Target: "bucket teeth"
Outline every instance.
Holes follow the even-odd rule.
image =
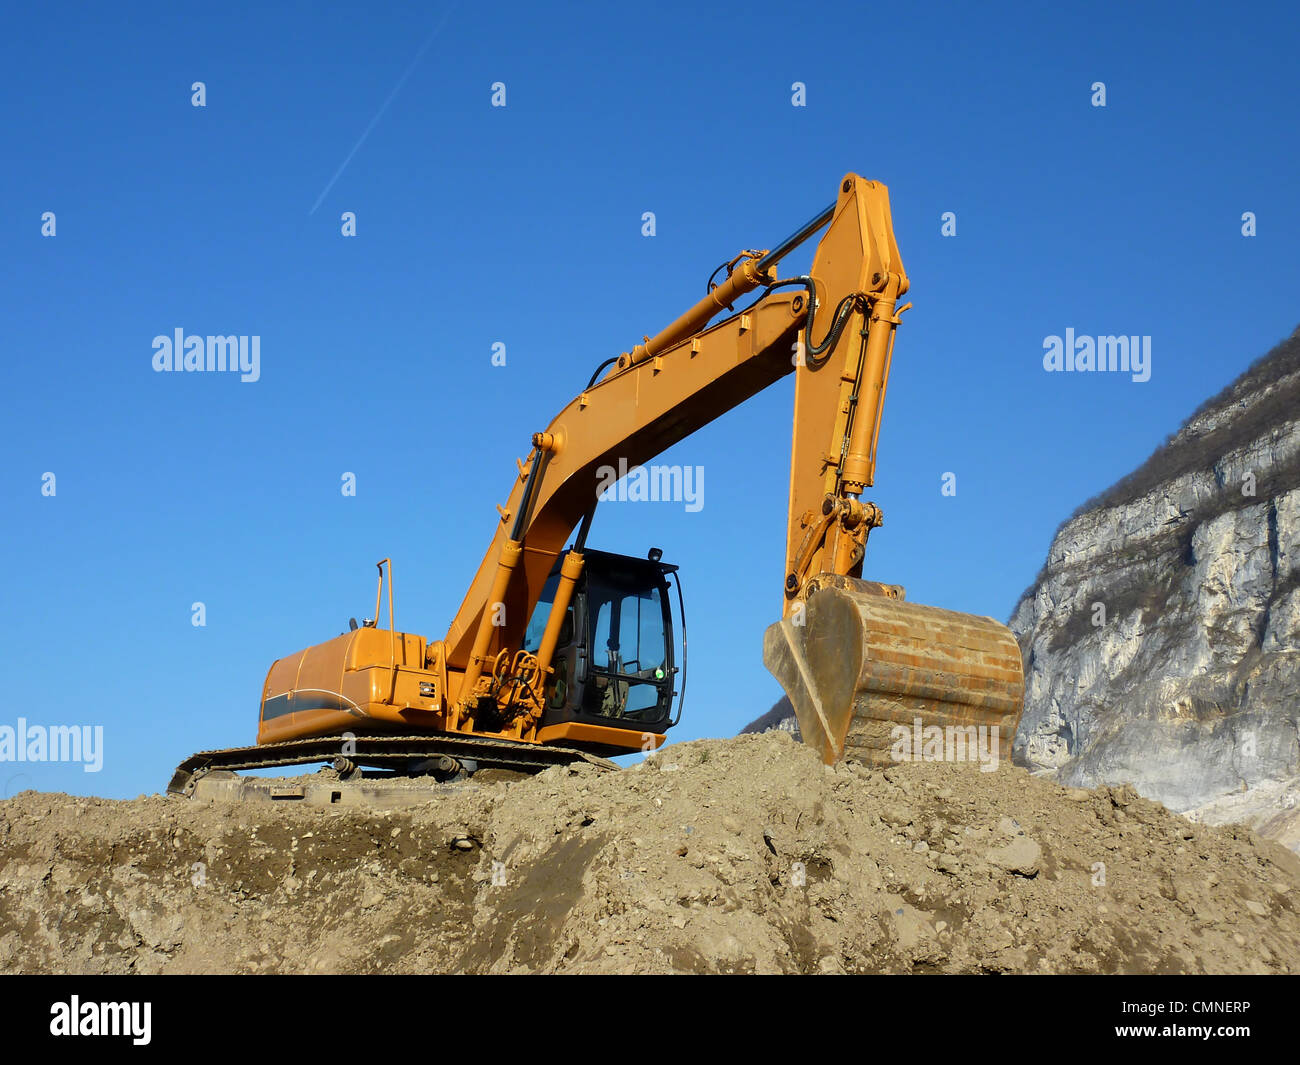
[[[764,635],[764,663],[789,695],[805,742],[817,749],[826,765],[848,757],[868,763],[888,763],[898,756],[898,743],[905,737],[908,752],[917,729],[938,726],[964,750],[979,727],[989,730],[978,734],[996,746],[998,759],[1008,759],[1023,707],[1024,683],[1020,649],[1009,629],[992,619],[906,602],[880,593],[877,585],[856,589],[844,578],[811,594],[804,611],[769,627]]]

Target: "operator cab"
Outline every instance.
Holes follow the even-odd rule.
[[[583,570],[561,629],[547,685],[547,707],[541,727],[574,722],[660,734],[677,722],[672,715],[673,698],[684,686],[684,642],[682,669],[676,665],[670,587],[675,584],[680,615],[682,602],[677,566],[662,563],[657,548],[643,558],[585,549]],[[559,582],[558,563],[542,592],[525,633],[523,649],[537,653]]]

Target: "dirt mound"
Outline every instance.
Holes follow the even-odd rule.
[[[1069,791],[1007,764],[990,774],[971,766],[915,763],[871,771],[854,764],[829,769],[784,733],[674,745],[639,767],[609,774],[585,765],[553,769],[533,778],[443,785],[431,802],[408,811],[377,813],[266,804],[203,803],[163,797],[117,802],[28,792],[0,804],[0,971],[143,972],[355,971],[728,972],[1300,972],[1300,860],[1246,829],[1195,825],[1122,787]]]

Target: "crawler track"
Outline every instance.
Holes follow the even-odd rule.
[[[293,740],[272,744],[199,752],[182,762],[175,771],[166,792],[189,797],[198,778],[211,770],[235,771],[329,762],[339,759],[347,749],[347,759],[357,765],[401,771],[414,762],[443,756],[475,762],[479,768],[503,768],[534,774],[552,766],[584,761],[609,769],[617,769],[616,763],[575,749],[464,735],[426,734],[414,736],[330,736]]]

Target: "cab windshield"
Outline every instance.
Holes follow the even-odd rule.
[[[584,694],[584,712],[600,716],[656,719],[667,709],[668,686],[665,682],[668,675],[664,604],[659,586],[641,587],[593,576],[588,589],[588,612],[591,635],[589,667],[592,681]]]

